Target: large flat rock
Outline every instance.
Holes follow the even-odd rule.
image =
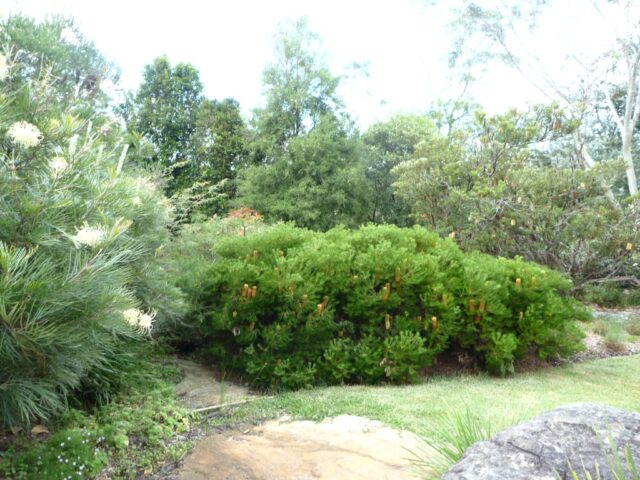
[[[379,422],[356,416],[342,415],[319,423],[308,421],[291,421],[286,418],[267,422],[244,433],[221,433],[208,436],[198,444],[191,455],[187,457],[180,474],[180,480],[310,480],[314,479],[339,480],[413,480],[420,478],[411,473],[410,451],[425,449],[419,437],[409,432],[396,430],[384,426]]]

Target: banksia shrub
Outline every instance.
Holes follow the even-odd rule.
[[[562,296],[572,285],[563,275],[524,261],[499,259],[480,254],[463,254],[451,239],[443,239],[422,227],[404,229],[393,226],[368,226],[355,231],[338,228],[320,234],[286,225],[280,225],[245,237],[236,235],[219,242],[215,250],[219,259],[211,264],[207,277],[199,286],[196,315],[204,348],[222,365],[245,374],[254,385],[272,388],[297,388],[311,385],[347,382],[413,381],[440,353],[462,349],[478,357],[491,372],[506,374],[513,371],[514,362],[528,352],[536,352],[541,358],[570,354],[580,348],[581,334],[572,321],[584,314],[580,305]]]

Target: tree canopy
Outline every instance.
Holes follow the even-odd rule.
[[[144,68],[142,84],[127,106],[125,112],[128,122],[129,129],[144,135],[156,147],[150,162],[172,172],[168,192],[172,193],[185,187],[193,180],[196,170],[191,139],[196,129],[197,114],[203,102],[203,86],[200,80],[198,71],[190,64],[178,64],[173,68],[166,57],[160,57]]]
[[[317,36],[310,32],[305,21],[298,21],[278,33],[275,38],[276,60],[265,68],[263,79],[266,106],[255,111],[254,125],[255,137],[252,144],[254,163],[243,172],[239,181],[237,204],[256,209],[268,218],[293,221],[301,226],[324,230],[339,224],[355,226],[366,221],[370,200],[357,137],[353,134],[351,124],[336,93],[340,78],[332,76],[317,54]]]

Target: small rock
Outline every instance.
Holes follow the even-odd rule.
[[[35,425],[31,430],[31,434],[32,436],[36,436],[42,434],[48,434],[49,432],[48,428],[46,426],[42,425]]]

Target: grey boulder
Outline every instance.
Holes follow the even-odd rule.
[[[627,411],[605,405],[583,403],[567,405],[545,413],[529,421],[502,431],[489,440],[476,443],[467,450],[461,460],[449,471],[442,476],[442,480],[573,480],[570,464],[581,479],[586,478],[587,470],[596,480],[595,467],[597,461],[601,480],[633,479],[626,465],[625,456],[628,452],[640,469],[640,414]],[[617,458],[621,459],[624,476],[618,477],[612,471],[612,465],[616,468],[613,454],[614,443],[617,448]]]

